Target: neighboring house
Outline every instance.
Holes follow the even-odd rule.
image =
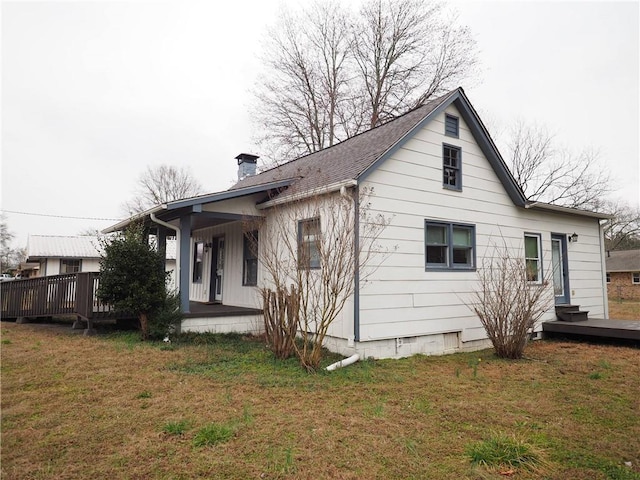
[[[622,251],[608,251],[606,257],[606,276],[608,296],[610,300],[633,300],[640,301],[640,250],[624,250]]]
[[[99,238],[95,236],[63,236],[41,235],[29,235],[27,245],[27,261],[20,266],[21,276],[25,278],[38,277],[79,272],[98,272],[100,268],[100,245]],[[175,267],[175,241],[167,241],[167,271],[173,271]]]
[[[318,152],[256,174],[256,156],[244,154],[237,156],[240,180],[228,190],[162,204],[109,228],[105,232],[121,230],[136,219],[156,227],[160,237],[177,230],[179,285],[183,312],[190,312],[182,324],[184,330],[225,331],[225,319],[191,313],[195,302],[215,302],[236,307],[261,308],[258,289],[267,284],[264,268],[247,247],[243,227],[249,217],[264,219],[258,238],[268,233],[275,205],[283,208],[314,193],[337,196],[353,189],[374,188],[369,210],[392,218],[380,241],[393,251],[363,285],[355,274],[355,292],[330,330],[326,346],[345,355],[356,353],[377,358],[406,356],[417,353],[435,354],[485,347],[489,342],[477,316],[465,305],[477,284],[477,269],[494,244],[503,242],[537,268],[532,282],[541,284],[549,271],[556,273],[548,286],[549,304],[578,304],[593,317],[608,318],[601,220],[605,215],[527,201],[511,175],[487,131],[461,87],[390,122]],[[307,228],[322,236],[323,218],[315,219],[301,218],[291,224],[291,236],[297,235],[299,246],[303,248]],[[232,324],[234,330],[259,330],[260,318],[254,314]],[[551,305],[542,320],[555,320],[555,313]]]

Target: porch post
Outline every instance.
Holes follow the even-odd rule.
[[[166,271],[166,244],[167,230],[164,226],[158,225],[157,230],[157,244],[158,252],[161,254],[163,266],[163,271],[167,272]]]
[[[191,254],[190,256],[191,234],[191,215],[189,214],[180,218],[180,233],[179,237],[180,241],[179,248],[179,277],[178,282],[179,288],[181,309],[182,313],[190,313],[189,301],[190,273]]]

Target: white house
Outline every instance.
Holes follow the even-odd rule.
[[[253,331],[261,327],[259,311],[247,310],[232,321],[223,316],[213,317],[201,313],[200,304],[213,303],[247,309],[261,308],[257,289],[267,281],[263,267],[247,247],[243,227],[248,219],[261,218],[264,222],[258,236],[268,234],[274,205],[285,206],[313,192],[332,195],[373,188],[369,210],[392,219],[379,240],[392,251],[363,285],[358,270],[354,276],[354,293],[328,334],[327,347],[346,355],[355,353],[378,358],[406,356],[417,353],[435,354],[485,347],[488,340],[477,316],[465,305],[477,284],[477,269],[496,241],[505,243],[535,268],[534,283],[541,282],[545,272],[554,272],[547,292],[557,305],[578,304],[593,317],[608,318],[608,312],[601,221],[606,215],[527,201],[512,177],[486,129],[461,87],[392,121],[333,146],[260,173],[255,174],[256,156],[244,154],[237,156],[240,180],[226,191],[165,203],[113,226],[104,232],[121,230],[136,219],[156,227],[160,237],[177,231],[179,283],[183,310],[188,314],[182,325],[184,330]],[[291,224],[291,233],[303,241],[302,230],[309,219],[301,218]],[[542,321],[555,319],[555,309],[549,308]],[[316,228],[321,236],[323,221],[320,215]]]
[[[43,235],[29,235],[27,245],[27,259],[20,269],[23,277],[39,277],[78,272],[98,272],[100,268],[100,242],[98,236],[65,236]],[[173,272],[175,268],[176,249],[175,240],[169,240],[166,247],[167,257],[166,267],[168,272]]]

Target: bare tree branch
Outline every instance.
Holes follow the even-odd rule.
[[[542,127],[534,125],[528,125],[520,121],[514,125],[507,147],[509,165],[514,178],[529,200],[545,202],[569,207],[585,209],[597,209],[602,200],[610,190],[609,173],[600,165],[598,153],[588,148],[577,154],[555,146],[555,137]]]
[[[264,57],[265,75],[255,93],[258,105],[253,115],[260,132],[258,141],[268,157],[277,163],[320,150],[386,121],[426,102],[433,97],[454,87],[471,73],[477,64],[475,44],[468,30],[457,25],[457,19],[446,12],[442,4],[427,0],[366,0],[358,12],[349,11],[333,0],[317,0],[312,5],[297,12],[284,11],[277,25],[269,33]]]
[[[613,250],[640,249],[640,207],[623,202],[608,201],[602,205],[603,210],[613,216],[604,226],[605,250]]]
[[[191,197],[202,193],[202,188],[198,181],[194,178],[188,169],[175,167],[166,165],[162,165],[158,167],[148,167],[138,180],[136,189],[133,198],[123,204],[122,208],[129,215],[141,212],[155,206],[174,200]]]

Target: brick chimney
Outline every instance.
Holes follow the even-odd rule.
[[[242,153],[235,157],[238,164],[238,181],[242,180],[245,178],[256,174],[257,162],[258,156],[246,153]]]

